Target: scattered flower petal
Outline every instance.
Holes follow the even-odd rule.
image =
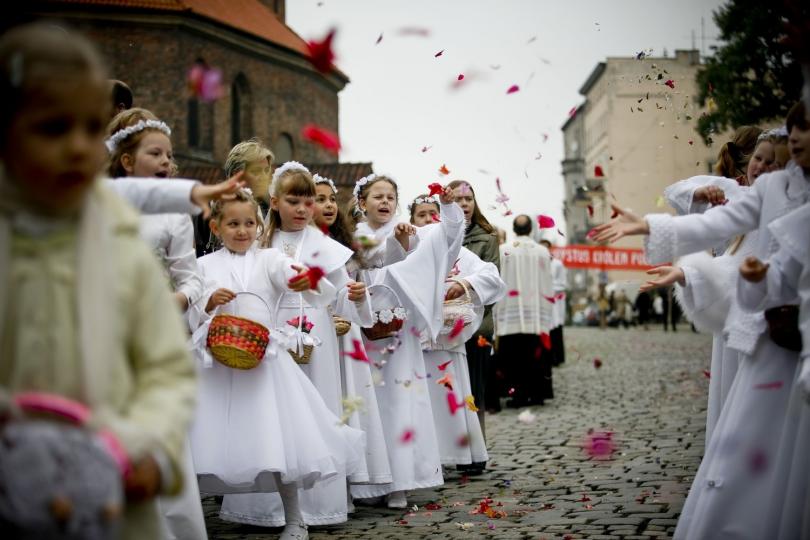
[[[473,412],[478,412],[478,407],[476,406],[474,396],[470,395],[469,395],[465,397],[465,402],[467,406],[468,409]]]
[[[519,86],[515,84],[515,85],[510,86],[506,92],[507,96],[509,94],[512,94],[517,92],[520,90]]]
[[[463,330],[465,326],[463,319],[459,318],[454,323],[453,327],[448,335],[448,340],[452,340],[459,336]]]
[[[314,124],[308,124],[303,127],[301,134],[304,139],[320,146],[334,154],[338,154],[341,148],[339,136],[335,133]]]
[[[334,63],[335,56],[332,47],[332,42],[336,32],[336,29],[331,29],[325,37],[321,41],[313,40],[307,42],[307,47],[308,59],[316,70],[324,74],[329,73],[334,67]]]
[[[398,440],[403,444],[407,444],[413,442],[415,435],[414,429],[407,428],[402,434]]]
[[[601,359],[599,358],[594,358],[593,361],[593,365],[595,369],[598,369],[602,367],[603,363]]]
[[[511,290],[507,293],[509,297],[515,297],[519,295],[519,291],[515,290]]]
[[[540,340],[543,347],[547,350],[551,350],[551,338],[549,334],[544,332],[540,334]]]
[[[672,89],[676,88],[675,87],[674,81],[672,79],[668,79],[664,84]]]
[[[439,365],[438,368],[439,371],[445,371],[448,366],[452,363],[452,359]]]
[[[344,351],[343,355],[347,355],[354,360],[363,362],[370,363],[370,361],[363,347],[361,342],[357,339],[352,340],[353,351]]]
[[[447,175],[451,172],[450,171],[446,166],[444,163],[440,168],[438,172],[443,175]]]
[[[443,55],[444,51],[445,50],[441,50],[434,54],[434,57],[438,58],[439,57]]]
[[[597,164],[594,168],[594,175],[596,178],[600,178],[604,177],[604,173],[602,167],[598,165]]]
[[[479,334],[477,342],[477,346],[479,347],[483,347],[492,346],[492,345],[484,336]]]
[[[427,186],[429,191],[429,196],[437,195],[441,195],[444,191],[444,187],[439,183],[432,183]],[[444,173],[442,174],[446,174],[448,173]]]
[[[555,227],[555,222],[553,218],[549,216],[543,215],[542,214],[537,216],[537,220],[538,224],[541,229],[551,228]]]
[[[380,34],[375,43],[375,45],[380,43],[382,41],[383,37],[383,33],[380,33]]]
[[[602,431],[589,433],[583,446],[583,448],[589,457],[602,459],[605,458],[609,458],[615,450],[615,445],[612,432],[600,432]]]

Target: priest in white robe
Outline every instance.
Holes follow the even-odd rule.
[[[506,393],[512,397],[512,404],[518,406],[543,403],[545,399],[553,398],[551,374],[550,332],[553,314],[552,305],[548,299],[554,296],[551,274],[551,258],[549,250],[531,239],[532,222],[528,215],[516,216],[513,226],[516,238],[500,246],[501,276],[507,286],[507,296],[496,304],[493,311],[495,330],[498,342],[498,368],[503,373]]]

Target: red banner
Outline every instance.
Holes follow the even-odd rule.
[[[562,247],[552,247],[551,251],[554,257],[562,261],[566,268],[580,268],[606,270],[633,270],[644,271],[654,267],[647,262],[642,249],[618,248],[600,246],[578,245],[571,245]]]

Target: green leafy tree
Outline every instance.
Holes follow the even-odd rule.
[[[783,118],[793,103],[800,98],[802,83],[801,69],[796,57],[796,49],[785,41],[786,22],[795,16],[795,7],[776,0],[765,2],[758,0],[731,0],[713,13],[713,18],[720,31],[721,46],[712,48],[714,53],[697,74],[700,104],[708,107],[708,111],[698,119],[698,131],[705,141],[709,141],[712,133],[735,127]]]

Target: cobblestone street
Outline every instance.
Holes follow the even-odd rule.
[[[311,539],[486,538],[536,540],[542,538],[638,539],[671,537],[688,489],[703,452],[705,415],[711,336],[692,333],[686,324],[677,332],[632,330],[566,328],[567,362],[554,370],[555,399],[543,406],[520,410],[506,409],[502,413],[487,416],[487,432],[491,461],[486,475],[467,478],[448,470],[441,488],[416,492],[408,497],[413,508],[406,512],[359,506],[346,525],[310,528]],[[280,530],[227,524],[217,518],[218,506],[213,498],[204,500],[209,536],[218,539],[276,538]],[[587,441],[596,442],[596,454],[614,447],[612,455],[592,457],[583,449]],[[536,416],[532,419],[517,416],[526,409]]]

